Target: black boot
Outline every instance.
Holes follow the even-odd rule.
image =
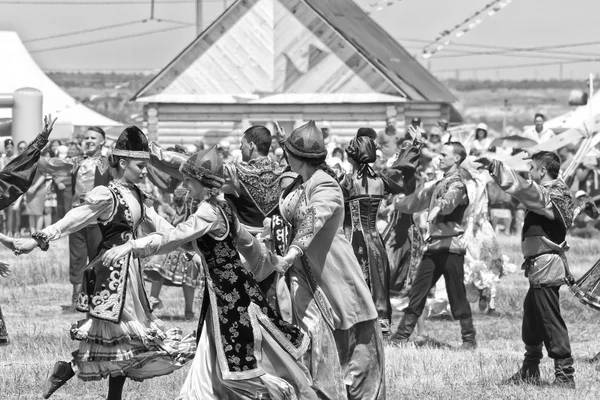
[[[44,399],[48,399],[53,393],[67,382],[71,378],[75,375],[70,363],[62,361],[59,361],[55,364],[52,375],[48,379],[44,385],[42,394]]]
[[[460,349],[463,350],[474,350],[477,348],[476,335],[476,331],[474,327],[472,318],[466,318],[461,320],[460,319],[461,332],[462,340],[463,342]]]
[[[406,344],[416,325],[419,317],[415,315],[405,313],[402,318],[395,334],[391,336],[390,341],[399,344]]]
[[[570,389],[575,389],[576,387],[574,377],[573,358],[567,358],[565,359],[555,359],[555,379],[552,385]]]
[[[527,384],[540,385],[540,375],[539,364],[542,357],[542,346],[541,344],[537,346],[525,346],[526,351],[522,368],[519,371],[509,378],[503,381],[503,384],[515,384],[513,385]]]

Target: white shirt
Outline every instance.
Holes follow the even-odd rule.
[[[535,128],[535,125],[524,131],[523,136],[533,140],[538,143],[542,143],[547,141],[555,137],[556,135],[552,130],[547,128],[543,128],[542,132],[538,133]]]

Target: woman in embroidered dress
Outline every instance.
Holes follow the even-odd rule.
[[[162,321],[152,315],[144,289],[141,268],[139,259],[131,256],[119,260],[117,264],[105,268],[100,258],[108,248],[124,243],[145,231],[154,231],[163,220],[151,208],[145,206],[143,193],[135,184],[140,182],[145,174],[145,166],[149,158],[147,138],[136,126],[125,128],[117,142],[109,163],[117,172],[117,179],[108,186],[98,186],[88,193],[83,204],[67,213],[63,219],[41,231],[35,233],[31,239],[22,239],[15,242],[17,250],[28,252],[37,246],[47,250],[49,241],[56,240],[93,223],[99,222],[103,234],[102,249],[85,270],[83,292],[79,294],[77,310],[87,312],[86,318],[73,325],[71,329],[71,337],[79,341],[79,349],[75,351],[71,362],[57,361],[52,374],[44,386],[43,395],[46,399],[74,375],[85,381],[92,381],[109,377],[108,400],[121,399],[123,386],[127,378],[139,381],[171,373],[193,357],[195,348],[193,336],[182,339],[179,329],[166,330]]]
[[[384,195],[389,194],[398,194],[404,192],[404,186],[401,178],[397,184],[390,176],[375,173],[371,166],[376,159],[376,132],[370,128],[360,128],[355,138],[351,140],[347,149],[348,158],[354,170],[354,174],[345,174],[341,177],[340,182],[345,201],[345,212],[344,229],[346,236],[353,246],[354,252],[362,268],[365,279],[370,288],[377,311],[381,329],[384,336],[389,335],[392,312],[390,300],[390,266],[384,244],[376,226],[377,214]],[[418,161],[418,152],[414,158]]]
[[[385,398],[383,343],[372,297],[350,243],[343,234],[344,198],[340,186],[325,163],[327,153],[322,133],[313,120],[305,125],[296,129],[287,140],[281,142],[291,168],[298,176],[283,192],[280,199],[280,211],[290,230],[290,241],[283,244],[285,254],[277,268],[278,272],[287,272],[290,284],[291,303],[286,304],[278,297],[279,306],[291,319],[294,324],[309,332],[313,340],[311,349],[303,359],[313,378],[315,388],[324,399],[357,399],[368,400]],[[280,235],[275,233],[270,236],[276,240]]]
[[[244,268],[237,249],[245,249],[244,259],[253,264],[265,259],[267,250],[243,228],[228,203],[217,198],[224,182],[223,163],[216,151],[216,146],[193,155],[179,168],[184,177],[184,184],[195,199],[203,200],[194,214],[174,228],[162,230],[162,235],[156,234],[132,241],[109,250],[103,258],[107,265],[112,265],[126,255],[146,256],[157,253],[168,253],[182,246],[187,250],[194,250],[205,257],[205,290],[198,329],[198,348],[188,376],[180,393],[179,399],[221,400],[226,399],[317,399],[308,372],[298,360],[306,351],[310,343],[310,337],[286,321],[270,306],[251,273]]]
[[[182,288],[185,302],[185,319],[189,320],[194,317],[193,306],[195,288],[201,287],[202,279],[200,272],[202,260],[197,254],[177,250],[170,253],[153,256],[145,262],[144,271],[145,279],[152,282],[149,301],[153,311],[163,309],[163,304],[159,297],[163,285]],[[173,194],[172,208],[165,219],[174,226],[186,220],[197,208],[197,202],[187,196],[187,190],[178,187]]]
[[[37,171],[37,166],[42,150],[46,146],[56,118],[53,121],[50,114],[44,118],[44,126],[43,130],[31,144],[18,156],[12,158],[0,172],[0,210],[3,210],[9,206],[25,193],[31,186]],[[8,344],[9,339],[5,321],[0,306],[0,346]],[[14,250],[14,239],[0,233],[0,243],[9,248]],[[10,272],[7,263],[0,261],[0,277],[7,277]]]

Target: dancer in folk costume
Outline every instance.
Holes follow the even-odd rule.
[[[279,206],[284,225],[275,230],[271,236],[282,249],[283,257],[277,269],[280,273],[287,272],[290,285],[290,297],[288,303],[278,296],[279,306],[294,324],[309,332],[313,340],[312,348],[303,361],[312,374],[314,386],[324,399],[385,399],[383,342],[372,297],[350,243],[343,234],[344,206],[343,193],[332,172],[324,163],[327,153],[322,133],[313,120],[293,131],[289,138],[282,142],[291,169],[298,175],[282,193]]]
[[[560,159],[555,153],[544,151],[533,154],[529,163],[531,181],[527,180],[500,161],[481,158],[477,160],[487,169],[500,188],[512,196],[527,208],[522,233],[521,246],[525,260],[523,268],[529,280],[530,286],[524,302],[522,337],[526,350],[522,368],[505,382],[517,384],[525,382],[539,385],[540,379],[539,363],[542,357],[542,349],[545,344],[549,357],[555,361],[555,380],[553,385],[569,388],[575,388],[573,361],[567,327],[561,315],[559,300],[559,288],[572,278],[569,271],[565,253],[568,249],[566,234],[572,223],[575,206],[572,196],[564,182],[558,178],[560,170]]]
[[[44,250],[48,248],[50,241],[56,240],[89,225],[98,223],[102,232],[102,249],[85,270],[83,291],[78,298],[77,309],[87,313],[86,318],[73,325],[71,329],[71,337],[79,341],[79,349],[75,351],[71,362],[57,361],[51,376],[44,385],[43,396],[47,398],[76,374],[84,382],[109,378],[108,400],[121,399],[123,386],[127,377],[138,381],[168,374],[180,368],[193,357],[195,349],[194,337],[190,336],[183,338],[179,329],[166,329],[163,323],[152,314],[144,289],[140,260],[132,256],[122,258],[115,264],[109,266],[102,263],[101,255],[113,246],[117,246],[146,232],[153,232],[165,221],[156,214],[152,208],[145,205],[143,192],[135,185],[143,179],[149,156],[147,139],[137,127],[132,126],[125,129],[118,139],[110,161],[111,165],[117,172],[117,178],[108,186],[98,186],[87,194],[82,205],[71,210],[60,221],[34,234],[31,239],[19,239],[15,244],[18,251],[27,252],[38,246]]]
[[[224,180],[223,163],[214,146],[194,155],[181,165],[185,185],[192,197],[202,201],[196,212],[185,221],[160,233],[135,240],[109,250],[104,256],[105,262],[110,266],[130,253],[141,256],[157,253],[168,253],[181,246],[203,254],[206,261],[205,276],[205,294],[198,329],[198,349],[191,368],[180,394],[180,399],[253,399],[258,398],[283,399],[317,399],[316,393],[310,386],[310,376],[298,359],[303,356],[310,344],[309,336],[282,319],[275,309],[270,306],[253,276],[242,264],[237,248],[246,248],[246,262],[256,263],[266,258],[266,250],[240,223],[228,203],[218,199]]]
[[[153,311],[163,309],[163,304],[159,297],[163,285],[182,288],[185,302],[185,320],[194,318],[193,306],[195,289],[202,286],[202,261],[200,256],[192,252],[185,252],[178,249],[170,253],[150,257],[145,263],[144,272],[146,280],[152,282],[149,301]],[[165,218],[171,225],[175,226],[184,221],[195,212],[199,202],[187,197],[187,189],[179,188],[174,191],[171,215]]]
[[[262,232],[264,219],[278,213],[278,203],[281,190],[279,181],[284,169],[269,157],[272,140],[271,132],[265,126],[257,125],[249,128],[243,134],[240,147],[243,160],[236,162],[229,162],[224,164],[225,183],[221,189],[226,199],[233,208],[240,222],[253,236]],[[189,157],[185,155],[171,151],[163,151],[157,144],[151,143],[151,162],[155,167],[177,179],[182,179],[179,168]],[[271,302],[276,305],[275,294],[277,285],[281,286],[281,279],[276,279],[278,275],[274,273],[259,282],[260,287],[268,295]]]
[[[392,339],[399,343],[406,343],[411,335],[426,304],[428,293],[443,274],[453,316],[460,322],[463,343],[461,349],[471,350],[477,347],[470,305],[467,300],[464,283],[464,258],[466,246],[462,238],[464,231],[462,224],[465,211],[469,203],[465,184],[460,174],[460,166],[466,157],[466,151],[463,145],[457,142],[449,142],[442,147],[440,162],[440,168],[444,173],[444,178],[431,187],[419,191],[404,198],[396,199],[395,208],[405,213],[414,213],[429,209],[427,246],[409,295],[410,300],[397,330]]]
[[[399,184],[386,175],[376,174],[371,165],[376,159],[376,132],[370,128],[359,128],[355,138],[351,140],[346,151],[354,172],[353,174],[343,174],[339,179],[345,201],[345,210],[344,231],[353,248],[363,272],[364,277],[371,291],[378,314],[380,327],[384,335],[389,335],[392,312],[390,300],[390,268],[385,247],[376,226],[378,210],[384,195],[405,192],[403,184]]]
[[[56,118],[53,120],[50,114],[44,118],[44,126],[43,130],[27,148],[24,152],[8,161],[4,168],[0,172],[0,210],[3,210],[9,206],[25,193],[31,186],[35,177],[42,149],[46,146]],[[8,333],[5,320],[0,306],[0,345],[4,345],[8,344]],[[0,243],[9,248],[14,250],[14,239],[0,233]],[[0,277],[7,277],[10,273],[7,263],[0,261]]]
[[[495,312],[496,285],[501,278],[514,270],[514,265],[510,264],[508,258],[502,254],[495,231],[489,219],[487,183],[492,180],[487,171],[477,171],[472,164],[472,160],[468,159],[463,165],[463,176],[465,180],[469,199],[469,205],[465,213],[465,232],[463,238],[466,244],[465,267],[465,283],[469,302],[478,302],[480,311],[486,311],[490,314]]]

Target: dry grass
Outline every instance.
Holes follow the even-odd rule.
[[[600,385],[597,371],[583,360],[600,350],[598,318],[599,314],[582,306],[563,288],[561,306],[570,331],[576,366],[577,390],[571,391],[537,387],[501,386],[499,381],[515,372],[522,358],[523,348],[520,338],[521,306],[527,287],[527,280],[518,272],[500,282],[497,304],[500,315],[493,317],[482,315],[475,310],[475,321],[478,332],[479,350],[467,353],[448,350],[387,348],[386,361],[388,399],[600,399]],[[68,327],[80,315],[63,313],[60,307],[71,299],[67,271],[68,266],[66,242],[60,242],[47,253],[36,252],[32,255],[16,258],[3,249],[1,255],[14,266],[11,278],[0,280],[0,302],[7,321],[12,344],[0,348],[0,399],[40,399],[40,388],[54,362],[59,359],[66,360],[77,344],[69,339]],[[174,399],[187,374],[187,368],[168,376],[139,383],[129,382],[125,385],[126,399]],[[600,249],[596,240],[572,238],[569,257],[574,274],[578,276],[600,256]],[[187,332],[195,329],[195,323],[182,321],[183,300],[179,289],[165,288],[162,297],[166,308],[158,312],[169,324],[181,326]],[[74,380],[53,395],[54,399],[103,399],[108,382],[85,383]],[[450,321],[427,321],[429,335],[441,341],[457,346],[460,339],[458,323]],[[517,265],[521,260],[517,238],[506,237],[501,239],[504,251]],[[542,364],[543,378],[549,383],[553,377],[553,364],[546,357]]]

